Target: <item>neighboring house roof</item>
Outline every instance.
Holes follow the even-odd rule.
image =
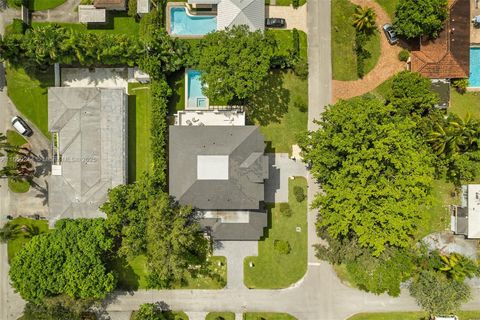
[[[145,14],[150,12],[150,0],[137,0],[137,13],[140,14]]]
[[[257,241],[264,235],[264,228],[268,226],[268,217],[266,212],[254,211],[245,211],[243,212],[218,212],[214,214],[219,217],[207,217],[200,220],[200,224],[203,229],[209,232],[210,235],[216,240],[242,240]],[[228,221],[228,218],[224,219],[224,215],[236,215],[244,217],[243,221]]]
[[[419,51],[413,51],[411,55],[411,70],[420,73],[426,77],[434,79],[465,78],[469,78],[470,30],[470,0],[449,0],[449,7],[450,13],[445,24],[443,32],[441,31],[438,38],[433,40],[427,39],[421,39]]]
[[[50,131],[58,133],[58,148],[61,159],[60,164],[62,168],[49,178],[48,183],[49,194],[48,199],[51,219],[104,216],[97,208],[106,201],[108,189],[127,182],[127,97],[123,89],[78,88],[66,87],[54,87],[48,89],[48,127]]]
[[[452,231],[458,234],[462,234],[471,239],[480,239],[480,184],[470,184],[468,185],[463,185],[461,195],[461,205],[456,206],[452,218]]]
[[[182,204],[205,210],[259,210],[261,201],[264,201],[264,180],[268,178],[268,158],[264,154],[265,145],[263,137],[257,126],[170,126],[169,135],[169,190],[171,195]]]
[[[104,8],[108,10],[126,10],[126,0],[94,0],[94,6],[98,8]]]
[[[217,30],[221,30],[238,25],[247,25],[252,31],[264,29],[265,19],[265,4],[264,0],[222,0],[218,3],[217,10]]]
[[[102,23],[106,22],[106,10],[104,9],[98,9],[94,7],[96,6],[90,5],[80,5],[79,7],[78,5],[79,21],[81,23]]]

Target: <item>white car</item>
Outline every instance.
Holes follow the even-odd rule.
[[[22,134],[21,135],[29,137],[30,136],[33,134],[33,131],[23,119],[17,116],[14,116],[11,121],[12,125],[18,133]]]

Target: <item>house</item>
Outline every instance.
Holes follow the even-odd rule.
[[[462,186],[461,199],[461,204],[457,205],[451,206],[451,230],[456,234],[464,235],[468,238],[476,239],[480,239],[480,184],[471,184]]]
[[[420,39],[420,44],[419,49],[411,52],[410,67],[411,71],[418,72],[427,78],[436,79],[444,79],[469,78],[470,50],[470,0],[449,0],[449,15],[444,27],[443,31],[441,31],[438,38],[433,40],[425,38]]]
[[[52,167],[52,174],[48,179],[48,200],[51,222],[64,218],[91,218],[105,216],[98,208],[106,201],[108,190],[116,186],[127,182],[127,96],[123,88],[108,89],[92,87],[88,88],[76,87],[53,87],[48,89],[48,127],[52,135],[53,162]]]
[[[171,196],[183,205],[191,205],[202,216],[201,225],[215,240],[259,240],[263,234],[263,230],[267,225],[267,215],[264,209],[265,186],[264,181],[269,177],[269,167],[268,158],[264,153],[265,146],[264,139],[257,126],[170,126],[169,133],[169,191]]]

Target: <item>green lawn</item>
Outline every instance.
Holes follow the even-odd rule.
[[[356,33],[353,24],[353,15],[355,11],[355,5],[347,0],[332,0],[332,57],[333,79],[345,81],[358,79],[357,68],[357,59],[355,51],[355,41]],[[380,32],[376,31],[368,40],[365,49],[372,55],[365,62],[365,75],[374,68],[380,56]]]
[[[346,320],[428,320],[428,314],[424,312],[395,312],[391,313],[363,313],[355,315]],[[480,317],[480,311],[461,311],[456,314],[459,318],[459,320],[478,320]]]
[[[168,105],[169,111],[169,115],[172,116],[181,110],[184,110],[185,106],[185,70],[181,70],[176,72],[171,75],[167,78],[167,82],[172,89],[172,95],[169,99]]]
[[[279,6],[288,6],[292,5],[292,0],[276,0],[276,5]],[[306,2],[306,0],[300,0],[299,2],[299,6],[301,6],[305,4]],[[270,0],[267,2],[270,3]]]
[[[468,112],[471,116],[475,118],[480,119],[480,92],[468,92],[464,94],[460,94],[452,87],[451,93],[451,97],[450,106],[448,111],[455,113],[464,118]]]
[[[6,70],[6,78],[8,85],[8,94],[18,110],[29,120],[39,128],[46,137],[51,137],[48,128],[48,103],[47,88],[54,85],[54,77],[53,68],[49,68],[45,72],[35,71],[27,71],[22,67],[15,68],[9,65]]]
[[[291,146],[297,143],[297,136],[307,130],[308,116],[308,82],[299,78],[291,71],[286,71],[273,70],[265,82],[265,86],[252,100],[251,107],[247,113],[251,121],[261,126],[260,130],[268,143],[267,152],[280,152],[291,153]]]
[[[128,290],[147,289],[147,278],[148,274],[147,267],[147,257],[143,255],[140,255],[131,260],[127,260],[119,258],[114,262],[113,269],[118,273],[118,287],[122,289]],[[226,277],[227,267],[225,257],[215,256],[209,258],[208,275],[200,275],[193,277],[189,274],[186,275],[185,283],[179,283],[173,286],[176,289],[220,289],[224,287],[226,283]]]
[[[20,226],[32,226],[38,228],[41,234],[48,231],[48,222],[44,220],[35,220],[24,218],[17,218],[9,222],[11,224]],[[25,237],[25,233],[21,232],[16,238],[8,242],[8,260],[11,261],[11,260],[19,250],[21,250],[25,244],[31,239]]]
[[[394,19],[396,7],[399,1],[400,0],[374,0],[379,4],[383,7],[383,8],[393,20],[393,17]]]
[[[67,0],[28,0],[28,6],[30,10],[38,11],[43,10],[52,9],[64,3]]]
[[[229,312],[211,312],[209,313],[208,313],[205,319],[206,320],[216,320],[220,317],[224,319],[225,320],[235,320],[235,313]]]
[[[296,320],[296,318],[288,314],[284,313],[255,313],[251,312],[253,313],[246,313],[243,315],[243,319],[246,320]]]
[[[245,285],[250,288],[263,288],[267,289],[284,288],[293,284],[303,277],[307,269],[307,204],[306,199],[301,202],[297,202],[293,193],[294,186],[299,186],[303,188],[305,193],[307,184],[305,178],[296,178],[289,181],[289,203],[293,213],[290,217],[286,217],[280,212],[278,204],[268,206],[269,226],[265,233],[264,238],[258,243],[258,257],[247,257],[244,262],[244,277]],[[280,254],[274,248],[274,244],[275,240],[285,240],[289,243],[291,250],[289,254]],[[300,227],[301,231],[297,232],[295,227]],[[254,266],[250,268],[249,263],[253,262]]]
[[[145,172],[150,171],[152,162],[151,145],[151,93],[149,84],[130,83],[128,87],[128,163],[128,180],[130,183],[135,181]]]
[[[105,24],[90,24],[86,27],[84,24],[74,23],[54,23],[61,26],[75,30],[85,32],[99,33],[114,34],[124,34],[134,36],[138,36],[139,28],[139,24],[134,17],[128,16],[126,12],[109,12],[107,18],[109,23]],[[48,22],[33,22],[32,27],[50,24],[52,24]]]
[[[16,179],[8,178],[8,185],[10,190],[15,193],[23,193],[27,192],[30,188],[30,181],[25,179]],[[7,140],[10,145],[20,147],[27,143],[24,137],[16,132],[11,130],[7,130],[6,134]],[[13,154],[8,156],[7,165],[14,165],[16,155]]]
[[[279,54],[288,55],[289,51],[293,49],[293,38],[291,30],[278,30],[270,29],[266,31],[272,34],[277,41]],[[305,59],[309,58],[307,56],[308,45],[307,44],[307,36],[305,32],[298,30],[300,37],[300,57]]]

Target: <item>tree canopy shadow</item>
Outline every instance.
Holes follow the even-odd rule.
[[[267,125],[273,122],[280,122],[280,121],[284,114],[288,112],[288,108],[290,101],[290,91],[283,86],[284,82],[284,74],[282,71],[274,70],[269,73],[261,89],[251,98],[247,104],[247,115],[252,122],[256,122],[263,126]]]

